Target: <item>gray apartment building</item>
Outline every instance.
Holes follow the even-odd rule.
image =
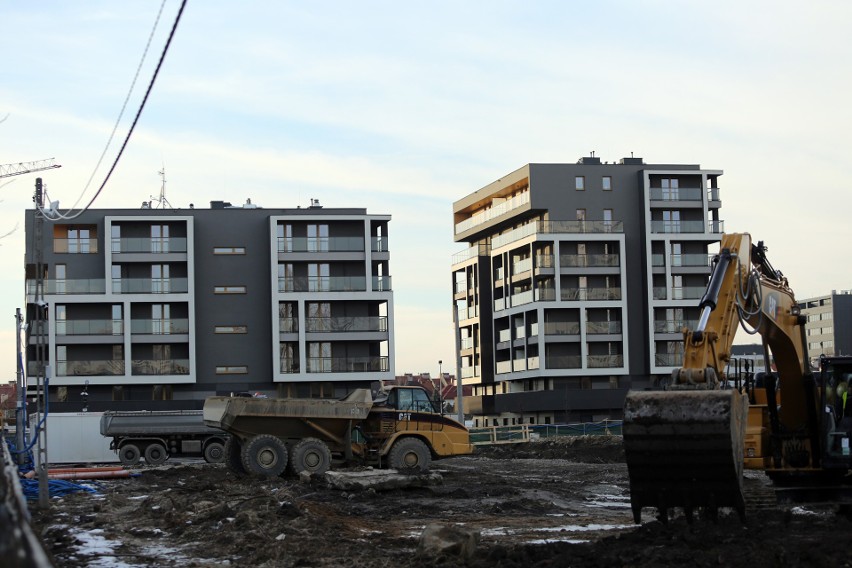
[[[805,329],[808,352],[814,365],[821,354],[828,356],[841,355],[852,355],[852,327],[849,323],[852,319],[852,290],[832,290],[830,294],[798,301],[798,305],[802,314],[807,318]]]
[[[452,288],[462,381],[473,386],[474,396],[465,401],[465,410],[474,414],[476,425],[589,421],[620,417],[627,390],[654,387],[682,363],[682,329],[698,320],[698,303],[710,274],[711,251],[721,238],[719,182],[722,170],[704,170],[698,165],[645,164],[641,158],[625,158],[616,163],[602,163],[599,157],[585,157],[575,164],[527,164],[454,203],[454,238],[469,246],[452,258]]]
[[[217,200],[207,209],[90,209],[72,218],[45,219],[35,209],[26,213],[27,332],[25,354],[29,386],[49,364],[51,412],[78,412],[87,399],[89,411],[184,409],[200,408],[208,395],[256,391],[271,396],[337,397],[374,382],[394,379],[393,306],[388,243],[389,215],[370,215],[363,209],[323,208],[313,201],[309,208],[267,209],[249,203],[235,207]]]

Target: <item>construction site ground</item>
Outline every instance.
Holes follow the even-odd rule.
[[[457,457],[432,463],[441,478],[439,483],[388,490],[343,490],[330,488],[319,478],[239,479],[224,466],[195,461],[136,468],[137,477],[100,482],[98,494],[78,493],[52,500],[49,510],[32,509],[34,527],[59,566],[214,566],[415,567],[654,566],[804,566],[852,566],[852,523],[829,506],[809,507],[776,506],[768,481],[762,473],[746,472],[747,518],[744,525],[735,513],[722,510],[717,524],[698,517],[691,525],[676,514],[665,525],[657,520],[654,509],[645,509],[641,525],[634,525],[629,502],[629,484],[620,436],[555,437],[529,443],[480,448],[474,456]],[[474,554],[466,559],[453,554],[419,550],[418,543],[425,526],[437,523],[479,531],[480,539]]]

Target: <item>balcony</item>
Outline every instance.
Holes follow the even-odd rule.
[[[53,238],[53,252],[59,254],[96,254],[98,251],[98,243],[97,239],[89,238],[79,238],[75,239],[59,238]]]
[[[474,377],[479,376],[480,372],[480,367],[478,366],[473,367],[474,366],[461,367],[461,378],[470,378]]]
[[[578,355],[572,355],[570,356],[547,356],[545,359],[545,364],[547,369],[580,369],[582,365],[582,358]]]
[[[390,276],[372,276],[372,291],[380,292],[383,291],[391,291],[392,289]]]
[[[530,370],[535,370],[539,369],[539,357],[537,356],[532,356],[528,358],[527,363],[527,369]]]
[[[349,373],[372,372],[387,372],[389,369],[389,361],[387,356],[378,356],[374,357],[309,357],[307,361],[307,373]]]
[[[474,338],[470,337],[465,337],[460,340],[460,346],[461,350],[468,350],[473,349],[475,345]]]
[[[554,288],[540,288],[534,290],[535,294],[535,301],[556,301],[556,292]]]
[[[620,255],[616,254],[570,254],[566,255],[560,255],[560,265],[563,267],[617,267],[620,265]]]
[[[536,255],[535,262],[536,268],[554,268],[554,255],[550,254],[546,254],[544,255]]]
[[[362,292],[366,291],[366,277],[362,276],[342,276],[340,277],[283,277],[278,279],[278,292]]]
[[[453,255],[451,261],[453,265],[459,264],[468,260],[482,256],[489,256],[490,254],[491,247],[483,244],[471,246],[464,250]]]
[[[699,287],[673,287],[671,299],[676,300],[685,300],[700,299],[706,291],[706,287],[703,286]]]
[[[131,334],[136,335],[156,335],[185,334],[189,334],[189,320],[185,318],[177,318],[173,319],[135,319],[131,320]]]
[[[472,319],[478,317],[478,306],[472,306],[468,308],[458,308],[458,318],[461,322],[461,320]]]
[[[544,327],[545,335],[580,335],[580,326],[579,322],[545,322]]]
[[[527,258],[513,263],[512,267],[512,271],[513,275],[517,275],[522,273],[532,271],[532,258]]]
[[[104,279],[63,279],[59,280],[44,280],[43,294],[65,295],[80,294],[105,294],[106,288]],[[36,293],[36,284],[34,280],[28,280],[26,283],[27,295],[33,295]]]
[[[702,254],[672,254],[670,257],[670,267],[710,267],[714,255]],[[664,255],[656,253],[652,255],[652,267],[661,267],[665,266]]]
[[[112,292],[116,294],[175,294],[188,292],[188,278],[182,278],[155,279],[147,278],[122,278],[122,279],[112,279]]]
[[[121,253],[187,253],[187,238],[119,238],[111,240],[111,252],[116,254]]]
[[[455,229],[455,234],[459,234],[486,223],[526,204],[530,202],[530,196],[529,191],[526,191],[493,207],[477,212],[470,217],[456,224]]]
[[[667,287],[654,286],[653,289],[653,300],[667,300]]]
[[[669,234],[673,233],[690,234],[695,234],[708,233],[712,234],[724,232],[724,221],[711,221],[706,223],[703,221],[673,221],[655,220],[651,222],[651,232],[657,234]]]
[[[587,358],[587,364],[588,368],[618,368],[624,366],[623,359],[623,355],[619,354],[614,355],[589,355]]]
[[[678,367],[682,366],[684,357],[682,353],[658,353],[654,355],[655,366],[662,367]]]
[[[498,343],[503,343],[511,341],[511,329],[503,329],[498,331]]]
[[[702,202],[704,190],[700,187],[666,188],[657,188],[653,187],[649,189],[649,197],[651,201],[663,201],[667,202],[678,201],[693,201]]]
[[[540,221],[528,224],[493,238],[491,244],[493,250],[537,233],[546,234],[588,234],[611,233],[624,233],[623,221],[591,220],[571,220],[569,221]]]
[[[719,188],[708,188],[707,190],[708,202],[716,202],[720,201],[720,197]]]
[[[56,377],[77,376],[119,376],[124,375],[125,366],[123,360],[90,360],[86,361],[58,361],[56,365]]]
[[[387,237],[378,237],[374,236],[370,238],[371,242],[371,252],[389,252],[389,243]]]
[[[496,374],[506,374],[512,372],[512,361],[497,361],[496,364]],[[461,375],[465,378],[464,375],[465,374]]]
[[[279,333],[296,333],[299,331],[298,322],[298,318],[290,317],[281,317],[279,320]]]
[[[118,336],[123,335],[124,326],[122,320],[104,319],[97,320],[56,320],[56,336],[95,335]]]
[[[681,334],[684,327],[693,329],[697,322],[696,320],[654,320],[654,333]]]
[[[312,317],[306,318],[306,332],[388,332],[387,317],[368,317],[328,317],[320,318]]]
[[[284,359],[280,360],[279,371],[283,374],[290,374],[299,373],[300,370],[298,361],[295,361],[291,359]]]
[[[598,334],[622,334],[622,326],[620,321],[597,322],[589,321],[586,324],[586,333],[595,335]]]
[[[607,300],[621,300],[621,291],[620,287],[612,287],[610,288],[600,287],[594,288],[563,288],[561,291],[561,299],[564,301],[584,301]]]
[[[155,360],[140,360],[131,360],[131,375],[189,375],[189,359]]]
[[[527,362],[525,358],[513,359],[513,370],[517,372],[522,371],[526,371],[527,367],[526,366]]]
[[[282,253],[301,253],[308,252],[312,253],[343,252],[365,252],[363,237],[278,237],[277,242],[277,252]],[[371,242],[371,247],[385,247],[385,251],[377,248],[371,248],[375,252],[387,252],[387,238],[372,237]]]

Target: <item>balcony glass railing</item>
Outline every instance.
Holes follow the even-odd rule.
[[[666,287],[655,286],[653,289],[653,299],[658,300],[667,300],[667,291]]]
[[[703,254],[672,254],[670,258],[672,268],[673,267],[709,267],[713,257],[713,255]]]
[[[111,252],[116,254],[121,253],[187,253],[187,238],[120,238],[111,240]]]
[[[651,200],[658,201],[702,201],[703,195],[703,190],[699,187],[663,188],[655,188],[649,188],[649,196]]]
[[[512,361],[497,361],[496,364],[496,373],[501,374],[512,373]],[[462,377],[467,378],[463,374]],[[469,376],[473,376],[472,374]]]
[[[514,294],[510,297],[511,306],[517,306],[527,304],[533,302],[533,298],[534,298],[532,290],[528,290],[520,293]]]
[[[44,280],[43,294],[54,294],[58,295],[69,294],[104,294],[106,290],[106,284],[104,279],[64,279],[60,280]],[[35,281],[29,280],[26,283],[27,295],[33,295],[36,293],[36,286]]]
[[[588,368],[612,368],[623,367],[623,355],[617,354],[613,355],[589,355],[587,358],[587,364]]]
[[[123,278],[121,279],[112,279],[111,284],[113,293],[118,294],[167,294],[188,293],[188,278],[165,278],[161,279],[129,278]]]
[[[683,365],[684,357],[682,353],[657,353],[655,356],[655,366],[662,367],[679,367]]]
[[[470,378],[480,376],[480,367],[478,366],[473,367],[469,366],[470,367],[461,367],[461,374],[462,378]]]
[[[534,370],[539,369],[539,357],[537,356],[532,356],[534,357],[529,357],[527,361],[527,369],[530,370]]]
[[[491,247],[483,244],[474,245],[464,250],[454,254],[451,261],[453,265],[461,263],[480,256],[489,256]]]
[[[372,276],[372,291],[392,291],[391,280],[391,276]]]
[[[556,292],[554,288],[541,288],[534,290],[535,301],[556,301]]]
[[[509,329],[498,330],[498,342],[502,343],[505,342],[511,341],[511,330]]]
[[[458,319],[461,320],[476,318],[478,315],[478,306],[472,306],[468,308],[458,308]]]
[[[74,376],[113,376],[124,375],[125,364],[123,360],[89,360],[87,361],[57,361],[55,373],[57,377]]]
[[[706,291],[706,287],[674,287],[670,290],[672,291],[671,299],[675,300],[696,299],[700,299]]]
[[[280,361],[279,369],[281,373],[286,374],[299,373],[300,371],[298,362],[290,359],[285,359]]]
[[[104,320],[56,320],[56,336],[85,335],[122,335],[124,327],[122,320],[102,319]]]
[[[132,375],[189,375],[189,359],[154,360],[138,359],[131,360]]]
[[[563,267],[618,267],[620,262],[620,255],[616,254],[590,254],[572,255],[560,255],[560,265]]]
[[[527,370],[527,366],[526,368],[527,363],[526,359],[515,359],[513,362],[513,370],[517,372],[518,371],[523,371]]]
[[[545,255],[536,255],[535,260],[535,264],[537,268],[554,268],[554,255],[550,254]]]
[[[389,370],[388,357],[384,356],[378,356],[374,357],[309,357],[307,361],[307,373],[333,373],[384,372]]]
[[[388,330],[387,325],[387,317],[323,317],[322,318],[312,317],[306,318],[306,332],[385,332]]]
[[[545,359],[545,364],[547,369],[580,369],[582,365],[582,360],[581,356],[577,355],[575,356],[547,356]]]
[[[499,298],[494,300],[494,311],[500,311],[505,309],[506,307],[506,299],[504,298]]]
[[[529,203],[530,199],[529,191],[526,191],[493,207],[477,212],[470,217],[456,224],[455,229],[455,234],[462,233],[472,228],[485,223],[502,215],[512,210]]]
[[[697,322],[696,320],[654,320],[654,333],[673,333],[680,334],[684,328],[693,329]]]
[[[500,247],[537,233],[548,234],[557,234],[564,233],[571,234],[624,233],[623,221],[591,220],[571,220],[569,221],[539,221],[522,226],[493,238],[491,243],[492,249]]]
[[[277,249],[279,253],[324,252],[364,252],[364,237],[280,237],[277,240]],[[377,239],[374,243],[371,243],[371,248],[375,243],[377,247],[381,241]],[[377,252],[387,252],[375,249],[371,249]],[[386,246],[386,238],[384,243],[380,243]]]
[[[290,317],[281,317],[279,320],[279,333],[296,333],[299,331],[298,322],[298,318]]]
[[[341,277],[295,277],[291,278],[283,277],[278,279],[278,292],[313,292],[366,291],[366,277],[362,276],[343,276]]]
[[[563,288],[561,291],[561,299],[564,301],[582,301],[605,300],[621,300],[621,288],[595,288]]]
[[[532,269],[532,258],[527,258],[513,263],[512,268],[512,274],[516,275],[533,270]]]
[[[545,322],[544,327],[545,335],[580,335],[580,326],[579,322]]]
[[[719,188],[709,188],[707,189],[708,201],[720,201],[720,197]]]
[[[724,231],[724,221],[711,221],[707,223],[698,220],[694,221],[673,221],[653,220],[651,228],[652,233],[686,233],[690,234],[703,233],[720,233]]]
[[[620,334],[622,331],[621,321],[600,322],[588,321],[586,324],[586,330],[587,334]]]
[[[94,254],[98,252],[98,240],[91,238],[81,239],[53,238],[53,252],[59,254]]]
[[[474,338],[470,337],[465,337],[467,338],[462,338],[460,341],[460,346],[462,350],[466,350],[473,349],[474,347]]]
[[[189,334],[189,320],[185,318],[177,318],[173,319],[135,319],[131,320],[131,334],[147,335]]]
[[[389,252],[389,243],[387,237],[378,237],[374,236],[370,238],[371,242],[371,252]]]

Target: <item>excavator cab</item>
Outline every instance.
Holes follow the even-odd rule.
[[[824,412],[825,451],[823,457],[823,467],[849,469],[852,465],[852,391],[852,357],[841,357],[821,357],[820,364],[819,383],[822,387],[822,405]]]

